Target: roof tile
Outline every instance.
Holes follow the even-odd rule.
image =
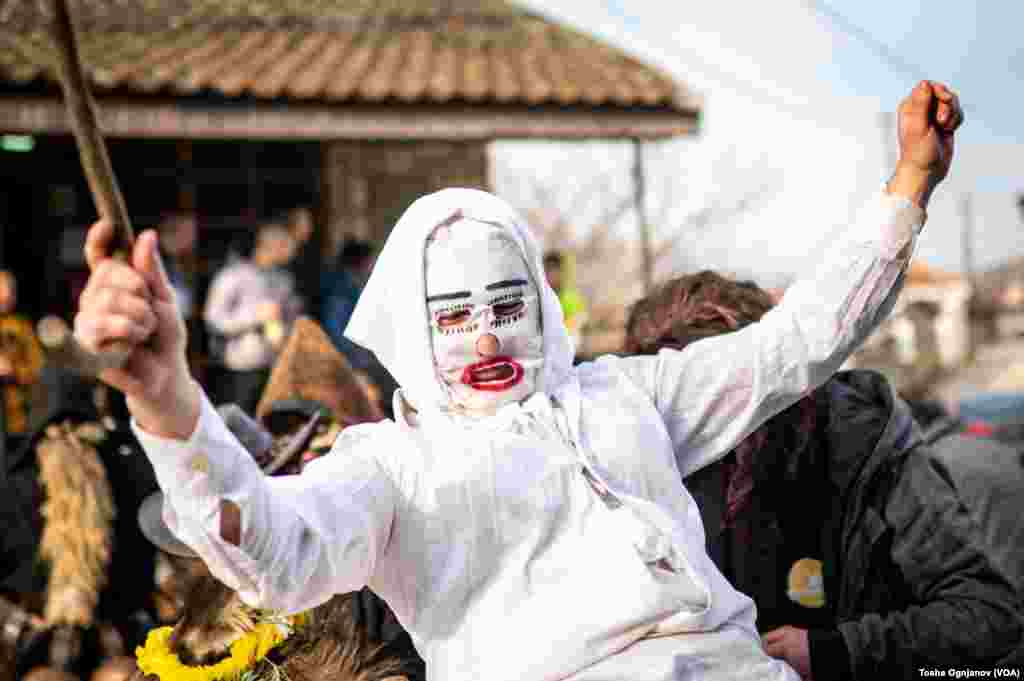
[[[358,94],[360,98],[375,102],[394,96],[394,85],[399,75],[406,56],[406,46],[403,41],[393,41],[383,40],[378,45],[369,67],[363,74],[358,86]]]
[[[419,100],[424,97],[427,81],[434,61],[433,38],[430,32],[424,29],[416,29],[405,42],[408,55],[408,59],[401,73],[397,74],[394,88],[396,96],[403,101],[411,102]]]
[[[193,62],[187,74],[178,82],[178,87],[185,92],[194,92],[207,89],[223,90],[217,81],[221,76],[228,76],[237,69],[243,68],[246,63],[258,55],[268,41],[269,36],[267,32],[254,30],[242,33],[237,40],[224,40],[224,50],[219,51],[208,60]]]
[[[447,40],[436,41],[434,48],[434,55],[433,66],[427,80],[427,93],[428,97],[437,101],[448,101],[457,95],[460,79],[458,73],[458,55],[454,44]]]
[[[263,71],[261,76],[251,82],[249,91],[256,97],[270,99],[282,97],[289,86],[294,80],[297,74],[308,74],[324,63],[319,58],[330,44],[334,44],[339,60],[344,51],[345,43],[331,34],[321,32],[303,34],[295,32],[287,34],[289,38],[289,50],[278,58]],[[326,67],[331,67],[329,62]]]
[[[365,74],[372,68],[379,37],[375,32],[352,36],[352,41],[342,61],[333,61],[330,70],[325,74],[326,80],[322,83],[320,91],[309,91],[307,96],[313,98],[322,93],[327,99],[339,101],[350,99],[357,90],[360,82]]]
[[[267,70],[271,68],[277,60],[287,55],[294,42],[294,35],[285,31],[276,30],[267,33],[266,40],[244,60],[225,73],[220,74],[212,83],[213,87],[227,95],[233,97],[243,94],[247,87],[260,80]]]

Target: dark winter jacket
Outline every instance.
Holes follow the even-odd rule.
[[[812,670],[815,680],[919,678],[918,668],[977,668],[1017,659],[1024,647],[1020,579],[1022,520],[1021,460],[1017,453],[994,442],[949,435],[928,443],[903,402],[880,374],[866,370],[839,373],[816,392],[817,426],[812,437],[794,453],[778,441],[755,454],[753,502],[728,529],[724,526],[722,508],[729,458],[689,477],[685,482],[700,507],[711,556],[735,586],[755,599],[761,631],[788,624],[808,629]],[[788,567],[799,558],[817,558],[823,562],[825,607],[808,609],[787,598]]]

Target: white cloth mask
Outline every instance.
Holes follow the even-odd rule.
[[[495,229],[517,249],[531,274],[528,278],[539,293],[538,313],[542,321],[543,367],[538,373],[537,391],[551,395],[570,386],[574,375],[572,342],[565,328],[560,302],[546,280],[541,260],[541,249],[523,219],[504,200],[480,190],[456,188],[439,191],[420,198],[408,208],[389,235],[345,332],[349,339],[371,350],[401,386],[395,393],[396,417],[403,412],[400,405],[407,404],[421,413],[452,409],[452,390],[441,378],[434,349],[433,328],[427,298],[427,251],[432,235],[440,237],[438,227],[460,217]],[[481,269],[485,255],[478,251],[461,261],[451,257],[446,258],[447,266],[437,260],[432,270],[435,288],[443,286],[448,292],[466,290],[469,273]],[[497,329],[504,335],[511,327]],[[477,223],[471,231],[483,231]],[[510,399],[506,393],[501,400]]]
[[[501,406],[524,399],[537,390],[539,375],[543,365],[543,341],[538,288],[517,245],[495,225],[470,219],[460,219],[434,231],[426,252],[426,293],[435,366],[453,405],[469,412],[492,413]]]

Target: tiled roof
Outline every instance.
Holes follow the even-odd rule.
[[[666,75],[593,38],[530,13],[503,0],[71,0],[79,22],[83,59],[98,90],[182,95],[217,94],[229,97],[333,103],[483,104],[592,106],[618,108],[647,107],[695,114],[699,101]],[[0,0],[0,79],[28,85],[52,78],[41,56],[46,45],[45,17],[42,0]]]

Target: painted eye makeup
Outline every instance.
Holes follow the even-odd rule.
[[[495,314],[500,317],[506,317],[514,315],[518,313],[524,309],[525,303],[521,300],[494,304],[493,307]]]
[[[460,304],[447,306],[433,312],[434,325],[438,332],[446,335],[468,333],[476,324],[469,324],[473,316],[474,305],[466,304]]]
[[[490,304],[493,311],[493,326],[496,328],[512,325],[520,320],[524,317],[527,303],[523,294],[518,292],[503,295],[493,300]]]
[[[490,304],[496,318],[500,319],[514,316],[522,312],[525,308],[525,303],[522,293],[513,293],[500,296],[492,300]]]
[[[490,308],[492,312],[492,326],[497,327],[503,327],[514,323],[523,318],[526,310],[527,302],[523,294],[518,292],[501,295],[484,304],[464,304],[445,307],[433,313],[434,325],[439,332],[445,335],[468,333],[475,331],[479,326],[471,321],[485,308]]]
[[[442,328],[450,328],[464,323],[471,318],[471,309],[463,309],[454,311],[437,313],[435,317],[438,326]]]

